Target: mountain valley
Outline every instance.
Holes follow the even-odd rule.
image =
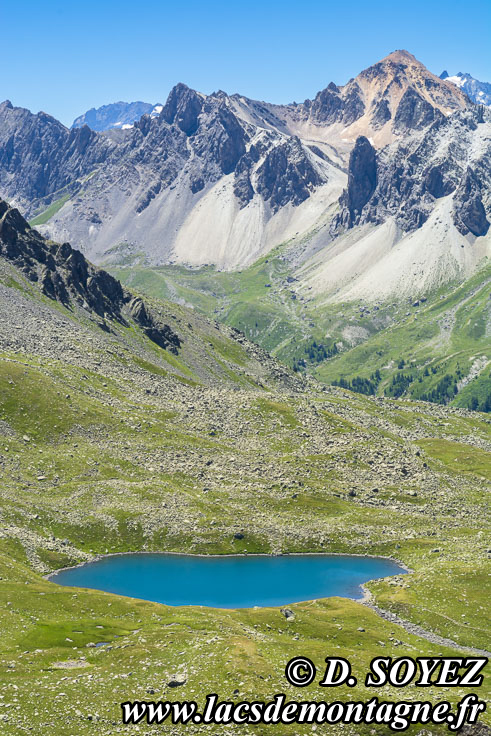
[[[282,669],[295,641],[311,657],[325,656],[325,637],[361,671],[378,652],[396,656],[402,644],[427,655],[469,647],[484,651],[489,635],[481,610],[488,563],[486,493],[489,484],[489,420],[479,412],[357,395],[289,371],[233,328],[210,321],[184,306],[138,297],[66,245],[58,246],[40,237],[14,209],[0,203],[0,418],[2,483],[0,549],[3,641],[0,660],[9,679],[0,682],[6,710],[1,714],[3,733],[19,733],[35,724],[40,732],[117,734],[119,701],[132,697],[143,699],[177,677],[181,684],[180,696],[202,698],[208,677],[225,697],[240,683],[240,696],[254,698],[285,687]],[[412,575],[370,583],[371,599],[387,612],[388,621],[360,603],[336,598],[292,606],[295,618],[288,620],[276,609],[225,612],[192,607],[175,609],[95,591],[62,588],[41,578],[48,570],[93,559],[94,555],[132,550],[231,553],[324,551],[392,555],[413,569]],[[389,618],[392,614],[407,622],[408,631]]]
[[[372,393],[422,398],[487,410],[491,396],[489,368],[489,305],[485,298],[491,242],[491,112],[468,98],[459,86],[433,75],[407,51],[394,52],[341,87],[332,83],[312,101],[277,106],[222,92],[206,96],[179,84],[173,89],[159,114],[144,115],[127,129],[95,132],[85,125],[69,130],[42,112],[36,116],[7,102],[0,106],[0,193],[18,205],[43,233],[59,241],[68,240],[123,281],[155,297],[177,301],[239,329],[293,368]],[[463,330],[479,342],[450,338],[448,321],[460,328],[458,296],[470,311],[469,293],[479,292],[472,324]],[[391,350],[379,348],[396,334],[401,335]],[[398,350],[402,350],[407,373],[400,372]]]
[[[2,735],[91,736],[154,732],[157,726],[122,726],[121,702],[192,699],[202,704],[209,691],[230,702],[267,700],[283,691],[289,699],[401,701],[421,699],[421,690],[387,685],[370,692],[361,679],[374,657],[491,656],[489,619],[491,395],[491,110],[470,75],[436,76],[408,52],[399,49],[340,86],[332,81],[312,99],[280,105],[219,91],[206,95],[179,82],[163,104],[118,102],[87,111],[68,128],[44,112],[34,114],[7,101],[0,104],[0,594],[0,731]],[[410,573],[369,582],[360,600],[332,597],[279,607],[228,610],[203,606],[168,606],[90,589],[59,586],[47,578],[52,571],[127,552],[220,555],[321,553],[384,556],[400,562]],[[329,693],[316,682],[301,692],[285,680],[285,663],[300,653],[321,667],[327,656],[341,656],[351,663],[359,682]],[[209,725],[189,724],[190,733],[264,736],[264,725]],[[422,693],[426,701],[459,703],[469,688],[430,686]],[[388,725],[343,724],[344,736],[390,736]],[[447,723],[408,727],[409,736],[444,736]],[[491,731],[491,715],[487,712],[461,736],[487,736]],[[490,700],[488,668],[478,697]],[[312,734],[318,726],[298,725],[294,734]],[[322,725],[321,734],[338,736],[339,726]],[[166,734],[182,734],[182,726],[166,724]]]

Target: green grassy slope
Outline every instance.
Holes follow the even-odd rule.
[[[46,224],[64,205],[70,198],[70,194],[66,192],[63,196],[56,200],[51,204],[46,209],[35,216],[30,222],[31,226],[35,227],[36,226]]]
[[[192,305],[199,310],[239,329],[286,364],[315,375],[321,381],[327,383],[343,380],[351,387],[354,379],[366,379],[372,384],[367,389],[375,394],[427,400],[488,411],[491,404],[491,304],[489,297],[491,266],[487,266],[463,284],[443,287],[415,307],[406,301],[367,305],[362,303],[328,304],[320,297],[313,298],[296,280],[283,255],[284,248],[280,247],[244,271],[229,273],[218,272],[210,267],[192,270],[177,266],[150,268],[143,265],[113,267],[112,272],[125,283],[153,295]]]
[[[172,609],[99,593],[60,588],[41,579],[41,573],[101,553],[134,550],[160,550],[212,553],[328,551],[392,555],[410,565],[414,574],[369,585],[379,605],[465,646],[488,647],[490,630],[484,607],[489,585],[486,537],[489,533],[485,493],[489,486],[489,426],[480,415],[450,415],[395,403],[379,404],[371,398],[321,393],[305,397],[196,388],[180,384],[162,401],[169,378],[154,375],[157,394],[148,396],[139,387],[141,376],[92,374],[53,360],[46,362],[3,354],[0,365],[1,489],[0,587],[3,637],[0,647],[1,690],[10,705],[4,733],[16,733],[21,725],[33,724],[51,734],[88,734],[95,718],[102,733],[116,733],[120,700],[147,698],[150,687],[162,698],[173,672],[185,669],[188,680],[178,696],[198,697],[215,690],[225,697],[267,698],[284,689],[283,666],[295,653],[310,656],[320,666],[328,653],[349,657],[357,671],[364,672],[371,656],[432,655],[452,652],[409,634],[356,603],[334,599],[294,606],[296,621],[288,624],[278,609],[230,612],[194,608]],[[351,693],[337,692],[338,697],[370,697],[360,686]],[[444,692],[433,687],[424,698],[441,699]],[[87,644],[108,641],[109,646],[94,650]],[[308,697],[323,697],[314,685]],[[395,699],[397,693],[386,690],[379,694]],[[464,693],[452,691],[449,697],[456,700]]]
[[[491,267],[487,267],[461,286],[445,289],[443,294],[436,294],[425,303],[410,308],[404,318],[350,350],[319,366],[316,372],[317,377],[327,382],[344,377],[349,383],[355,376],[370,378],[378,369],[381,378],[376,388],[376,393],[418,399],[430,399],[438,402],[488,410],[484,405],[491,392],[491,303],[489,297],[491,277]]]
[[[109,334],[85,317],[38,296],[35,288],[12,269],[0,278],[3,320],[0,324],[0,688],[2,734],[19,734],[30,730],[52,736],[121,733],[119,702],[129,699],[198,698],[215,690],[225,699],[268,699],[281,690],[296,699],[327,697],[315,684],[301,692],[285,686],[284,665],[294,655],[310,656],[321,669],[326,655],[346,656],[360,675],[357,688],[335,692],[336,699],[368,699],[374,695],[360,684],[371,656],[438,655],[457,651],[412,635],[356,602],[336,598],[294,605],[295,620],[287,622],[279,609],[220,611],[196,607],[172,608],[93,591],[62,588],[42,578],[46,572],[109,552],[156,550],[198,553],[343,552],[390,555],[404,562],[415,572],[368,585],[378,605],[466,647],[489,648],[491,624],[484,608],[489,595],[488,513],[490,425],[486,415],[436,406],[366,397],[312,383],[304,390],[251,345],[180,305],[159,305],[183,342],[177,358],[144,339],[130,327],[113,324]],[[466,691],[433,687],[424,691],[424,699],[457,701]],[[186,683],[176,691],[166,685],[176,673],[186,674]],[[378,697],[400,700],[400,692],[384,688]],[[344,734],[365,735],[371,728],[343,729]],[[410,687],[403,696],[416,699],[422,693]],[[36,316],[31,337],[28,304]],[[261,726],[248,728],[248,733],[264,734]],[[479,694],[490,694],[488,681]]]

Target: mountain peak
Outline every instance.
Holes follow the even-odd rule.
[[[163,120],[170,124],[174,123],[188,136],[192,135],[198,129],[198,117],[202,110],[203,101],[201,95],[184,84],[180,82],[172,88],[169,94],[161,113]]]
[[[381,60],[383,62],[387,61],[391,61],[395,63],[410,63],[417,64],[423,66],[422,63],[417,60],[415,56],[406,50],[402,49],[403,50],[396,50],[392,52]]]
[[[433,74],[412,54],[405,50],[395,50],[378,62],[367,68],[341,88],[338,95],[332,90],[323,92],[323,107],[327,109],[327,118],[344,123],[342,139],[354,142],[359,135],[365,135],[377,147],[382,147],[400,135],[406,135],[409,131],[425,129],[436,120],[470,106],[469,99],[459,88]]]

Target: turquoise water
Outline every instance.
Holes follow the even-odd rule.
[[[239,608],[257,606],[277,606],[300,601],[336,596],[358,599],[362,594],[360,584],[377,578],[404,573],[404,569],[393,561],[381,558],[335,555],[237,556],[212,556],[206,557],[157,553],[111,555],[80,567],[64,570],[51,576],[52,581],[62,585],[91,588],[175,606],[180,605],[199,605],[222,608]]]

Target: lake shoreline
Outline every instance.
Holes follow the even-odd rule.
[[[434,644],[456,649],[463,652],[470,652],[479,656],[491,657],[491,653],[487,650],[464,645],[456,642],[448,637],[444,637],[419,625],[405,619],[390,611],[383,609],[376,605],[375,598],[371,592],[365,588],[366,584],[361,585],[364,595],[360,602],[375,613],[376,615],[385,620],[401,627],[407,632],[413,635],[418,636]]]
[[[294,557],[301,558],[315,557],[320,558],[337,558],[341,557],[365,559],[384,560],[396,564],[400,567],[400,571],[381,577],[376,577],[360,585],[361,596],[350,599],[365,605],[369,605],[371,594],[366,588],[366,584],[394,576],[398,574],[409,574],[413,572],[405,563],[390,556],[355,553],[351,554],[342,552],[321,552],[281,553],[274,554],[266,553],[258,553],[250,554],[246,553],[228,554],[222,554],[184,553],[172,551],[168,552],[148,551],[128,551],[95,555],[92,559],[81,562],[76,565],[62,567],[43,576],[44,580],[57,584],[55,577],[61,573],[85,567],[101,560],[118,557],[143,555],[152,556],[161,556],[202,559],[226,559],[235,558],[239,559],[252,558],[290,558]],[[313,600],[338,596],[328,595],[324,596],[316,596]],[[77,587],[88,587],[86,586],[73,586]]]

